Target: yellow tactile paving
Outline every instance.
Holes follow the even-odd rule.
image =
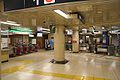
[[[11,74],[18,71],[22,70],[26,67],[24,65],[22,66],[17,66],[3,70],[2,69],[1,74]]]
[[[82,76],[80,77],[76,77],[72,80],[94,80],[94,77]]]
[[[75,80],[109,80],[111,79],[101,78],[96,77],[84,76],[73,75],[67,74],[62,74],[58,73],[46,72],[35,70],[24,70],[23,72],[35,74],[39,75],[48,76],[57,77],[70,79]]]
[[[41,75],[48,76],[60,77],[65,78],[74,79],[75,77],[82,78],[74,75],[62,74],[56,73],[46,72],[35,70],[24,70],[23,72],[35,74]]]
[[[18,62],[26,64],[30,64],[34,62],[31,60],[15,60]]]
[[[4,74],[11,74],[15,72],[20,71],[27,73],[35,74],[39,75],[48,76],[56,77],[69,79],[74,80],[110,80],[108,79],[95,77],[85,76],[81,76],[66,74],[54,73],[50,72],[46,72],[35,70],[22,70],[26,67],[24,65],[22,66],[17,66],[10,68],[7,69],[2,71],[1,73]]]
[[[15,66],[1,71],[0,74],[11,74],[11,73],[17,72],[17,71],[23,70],[27,64],[30,64],[34,62],[30,60],[16,60],[17,62],[19,62],[19,63],[23,63],[22,65],[19,66]],[[24,64],[24,65],[23,65]]]
[[[98,58],[97,59],[93,57],[94,58],[89,57],[84,57],[80,55],[74,54],[72,54],[67,55],[68,59],[71,58],[71,56],[69,55],[72,55],[72,59],[70,59],[70,62],[68,64],[64,65],[52,64],[48,62],[52,59],[48,59],[51,58],[52,58],[52,53],[51,56],[47,56],[44,54],[39,54],[43,56],[38,56],[38,54],[34,55],[28,56],[12,59],[8,62],[10,64],[4,63],[2,66],[2,73],[1,71],[2,76],[2,80],[36,80],[45,80],[43,79],[49,80],[118,80],[120,79],[119,74],[120,74],[119,71],[120,70],[119,67],[120,63],[115,61],[118,60],[119,60],[119,58],[115,58],[116,60],[103,59],[104,60],[102,60]],[[86,61],[85,62],[86,58],[90,60],[91,61]],[[115,69],[116,71],[112,70]],[[92,61],[91,60],[95,60],[91,62]],[[117,74],[114,74],[115,73]],[[49,78],[50,76],[50,79]]]

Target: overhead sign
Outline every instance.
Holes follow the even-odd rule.
[[[40,6],[40,2],[39,1],[41,0],[23,0],[26,2],[24,4],[26,5],[23,7],[27,8]]]
[[[4,2],[4,11],[8,11],[15,10],[28,8],[42,6],[49,5],[61,3],[70,2],[83,1],[88,1],[86,0],[3,0]]]
[[[24,0],[3,0],[4,2],[4,11],[16,10],[20,9],[24,9]]]

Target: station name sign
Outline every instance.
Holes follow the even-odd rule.
[[[49,5],[62,3],[69,2],[83,1],[88,1],[86,0],[4,0],[4,11],[8,11],[15,10],[28,8],[42,6]]]

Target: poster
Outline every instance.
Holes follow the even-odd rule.
[[[8,48],[9,38],[1,38],[1,49]]]
[[[36,44],[36,39],[32,39],[32,44]]]

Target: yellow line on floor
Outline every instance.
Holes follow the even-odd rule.
[[[47,76],[57,77],[70,79],[75,80],[109,80],[111,79],[101,78],[96,77],[84,76],[73,75],[67,74],[56,73],[50,72],[46,72],[35,70],[25,70],[21,72],[24,72],[34,74],[40,75]]]
[[[33,63],[35,61],[29,60],[15,60],[15,61],[26,64],[26,65],[29,64]]]
[[[25,67],[25,65],[20,65],[22,66],[14,66],[14,67],[3,70],[2,70],[0,74],[11,74],[15,72],[23,70]]]
[[[11,74],[18,71],[28,73],[39,75],[48,76],[56,77],[69,79],[74,80],[111,80],[109,79],[96,77],[86,76],[81,76],[68,74],[64,74],[51,72],[47,72],[35,70],[29,70],[25,69],[25,66],[27,65],[19,65],[21,66],[16,66],[3,70],[2,70],[0,74]],[[26,64],[33,63],[31,61],[27,61],[23,60],[24,61],[19,61]]]
[[[23,70],[27,64],[30,64],[34,62],[30,60],[15,60],[19,63],[24,63],[22,65],[16,66],[9,68],[6,69],[1,71],[0,74],[11,74],[15,72]]]

